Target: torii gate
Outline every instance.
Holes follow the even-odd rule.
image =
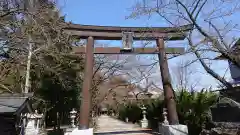
[[[176,103],[175,103],[173,90],[170,79],[170,75],[168,67],[167,58],[166,53],[170,54],[183,53],[185,48],[166,48],[165,51],[164,40],[184,40],[188,31],[192,30],[193,26],[191,25],[186,25],[179,27],[124,27],[102,26],[81,25],[77,24],[73,24],[69,23],[64,29],[64,32],[68,34],[73,36],[77,36],[78,38],[87,39],[87,43],[86,47],[74,47],[74,52],[77,54],[82,53],[86,53],[86,61],[85,66],[84,79],[82,91],[82,101],[80,110],[79,129],[89,129],[89,122],[91,103],[91,96],[90,91],[93,73],[93,64],[94,54],[149,54],[159,54],[159,61],[165,100],[166,102],[168,113],[168,117],[170,124],[178,124],[178,116],[176,110]],[[94,40],[123,40],[123,48],[115,47],[98,47],[94,48]],[[134,40],[156,40],[157,47],[153,48],[132,48],[132,44]]]

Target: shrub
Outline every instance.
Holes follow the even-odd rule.
[[[158,123],[163,121],[163,116],[161,115],[163,112],[163,110],[164,104],[162,100],[158,100],[155,99],[151,100],[146,104],[147,112],[147,118],[149,121],[149,127],[151,127],[153,129],[157,129],[158,127]]]
[[[202,128],[208,126],[206,125],[211,125],[210,116],[210,107],[216,103],[217,99],[217,95],[213,93],[208,91],[202,90],[199,92],[190,92],[183,90],[176,94],[177,111],[179,116],[179,122],[188,126],[189,134],[194,135],[199,135],[199,134],[202,130]],[[147,109],[147,119],[149,120],[149,124],[150,128],[155,129],[159,128],[158,127],[158,123],[163,121],[162,111],[164,106],[164,105],[163,101],[155,99],[153,99],[146,102],[144,104]],[[140,108],[140,105],[136,103],[129,103],[125,105],[121,105],[119,112],[119,119],[124,120],[128,117],[130,122],[134,123],[140,121],[142,118],[142,112]]]
[[[124,122],[127,117],[129,121],[130,122],[135,123],[142,119],[142,112],[139,106],[137,105],[139,104],[134,103],[130,103],[126,105],[121,105],[119,112],[119,119],[123,120]]]
[[[176,99],[177,105],[177,110],[179,117],[179,121],[181,124],[185,124],[188,126],[189,134],[194,135],[199,135],[199,134],[202,130],[203,127],[206,127],[206,125],[211,125],[211,121],[209,120],[211,115],[210,112],[210,107],[216,103],[217,101],[217,95],[213,93],[206,90],[202,90],[199,92],[193,92],[183,91],[179,92]]]

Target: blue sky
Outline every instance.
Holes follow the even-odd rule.
[[[60,8],[62,9],[62,13],[66,15],[66,19],[69,21],[73,21],[75,23],[94,25],[106,25],[127,26],[161,26],[164,24],[160,24],[161,20],[159,20],[159,18],[148,20],[147,21],[147,17],[142,18],[137,20],[126,20],[125,17],[131,13],[131,5],[135,5],[134,4],[136,0],[103,0],[100,2],[96,2],[96,0],[60,0]]]
[[[101,0],[101,2],[96,0],[59,0],[59,6],[62,14],[66,16],[66,20],[75,23],[89,25],[101,25],[124,26],[167,26],[161,18],[154,16],[149,19],[148,17],[144,17],[136,19],[130,19],[126,20],[125,17],[131,14],[131,7],[137,0]],[[217,82],[213,78],[206,74],[200,65],[197,63],[193,65],[194,70],[196,70],[196,74],[194,75],[196,79],[193,78],[192,81],[197,81],[199,82],[198,86],[199,88],[212,86],[216,88]],[[227,63],[223,61],[214,62],[213,68],[221,74],[224,74],[227,66]],[[169,62],[170,70],[175,66],[178,61],[189,59],[190,56],[183,56],[170,61]],[[159,68],[156,68],[157,75],[160,75]],[[185,47],[184,41],[180,44]],[[110,42],[112,43],[116,44],[118,42]],[[226,75],[229,76],[229,70]],[[171,73],[174,78],[173,71],[172,73]],[[155,79],[159,82],[161,80]]]

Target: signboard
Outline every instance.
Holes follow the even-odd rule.
[[[131,50],[132,49],[133,39],[133,32],[123,32],[122,35],[122,39],[123,49],[126,50]]]

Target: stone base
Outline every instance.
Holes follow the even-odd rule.
[[[148,121],[146,120],[142,120],[140,121],[141,127],[142,128],[148,128]]]
[[[92,129],[79,130],[78,128],[74,128],[76,129],[72,130],[72,132],[65,132],[65,134],[63,135],[93,135],[93,129],[91,128]]]
[[[177,125],[170,125],[160,124],[159,127],[159,132],[164,135],[188,135],[188,129],[186,125],[179,125],[181,124]]]
[[[75,128],[66,128],[64,131],[64,135],[70,135],[71,133]]]

